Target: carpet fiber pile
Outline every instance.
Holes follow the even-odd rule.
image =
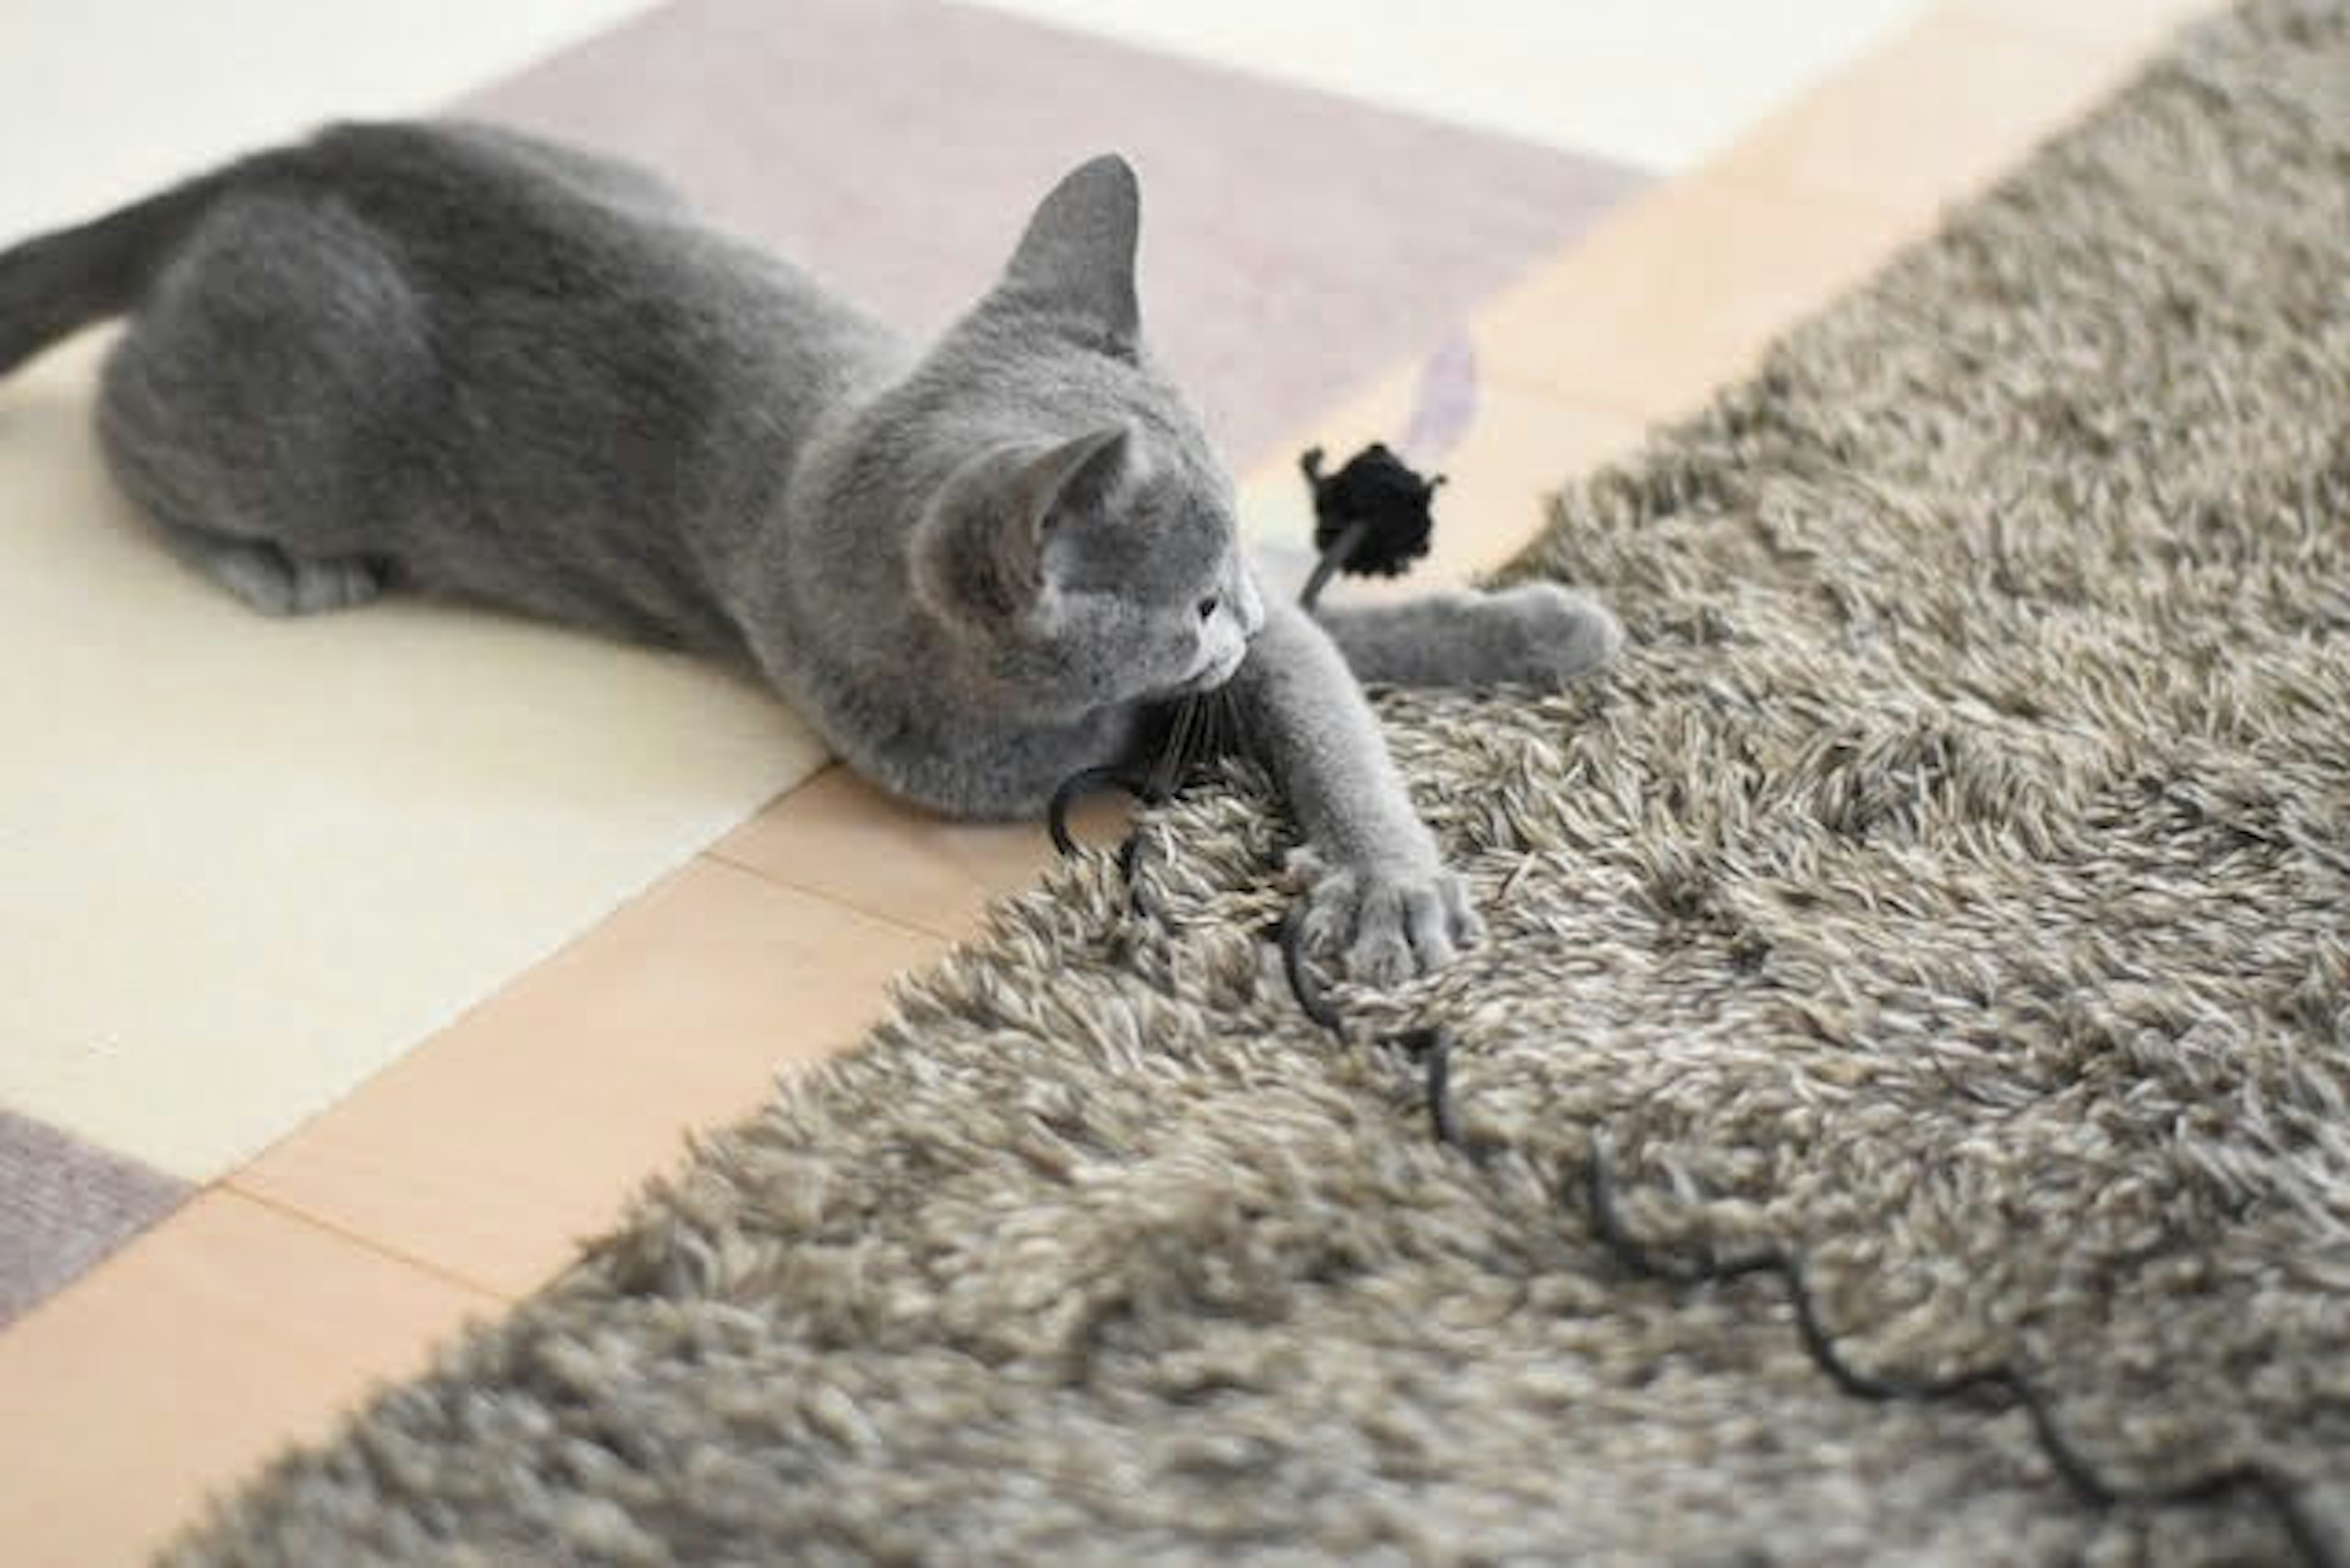
[[[985,938],[905,988],[893,1022],[699,1154],[558,1283],[371,1407],[330,1447],[289,1458],[180,1546],[186,1562],[988,1559],[2272,1561],[2350,1551],[2350,6],[2258,0],[2191,33],[2141,79],[1628,464],[1575,485],[1514,571],[1587,585],[1624,613],[1633,649],[1608,678],[1564,696],[1390,694],[1382,711],[1424,806],[1477,888],[1493,939],[1443,975],[1385,996],[1334,987],[1344,1040],[1303,1017],[1263,932],[1292,901],[1279,809],[1238,767],[1143,825],[1137,915],[1112,857],[1087,855],[999,912]],[[1586,1185],[1595,1147],[1607,1151],[1622,1223],[1666,1262],[1768,1247],[1802,1262],[1809,1310],[1840,1365],[1900,1383],[2003,1367],[2112,1490],[2212,1480],[2197,1502],[2093,1504],[2005,1386],[1940,1399],[1857,1397],[1824,1374],[1779,1272],[1685,1284],[1646,1275],[1596,1231]],[[1391,1041],[1440,1025],[1449,1038],[1451,1144],[1430,1137],[1421,1064]]]

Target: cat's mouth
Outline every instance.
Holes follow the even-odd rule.
[[[1170,689],[1167,695],[1177,697],[1198,695],[1222,686],[1235,675],[1247,656],[1244,646],[1232,653],[1217,658],[1200,671],[1187,678]]]

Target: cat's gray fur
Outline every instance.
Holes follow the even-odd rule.
[[[998,284],[936,343],[919,351],[781,261],[702,226],[657,178],[601,158],[482,125],[352,124],[242,161],[114,214],[0,254],[0,371],[89,319],[132,314],[105,370],[98,421],[111,470],[181,556],[261,610],[284,614],[349,607],[397,584],[729,658],[759,670],[863,774],[942,813],[996,817],[1035,815],[1066,775],[1133,751],[1170,697],[1221,683],[1287,794],[1321,867],[1309,901],[1357,973],[1389,978],[1442,962],[1478,924],[1410,803],[1353,676],[1458,684],[1569,679],[1607,660],[1618,632],[1600,607],[1550,587],[1309,618],[1262,598],[1236,547],[1232,486],[1191,412],[1144,349],[1135,282],[1139,192],[1123,160],[1087,162],[1044,199]]]

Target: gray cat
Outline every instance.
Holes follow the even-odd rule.
[[[1606,662],[1620,638],[1603,608],[1548,586],[1319,615],[1263,600],[1236,547],[1232,485],[1192,415],[1143,348],[1135,279],[1139,194],[1122,159],[1088,161],[1044,198],[999,282],[937,342],[920,351],[781,261],[702,226],[660,180],[602,158],[483,125],[351,124],[234,163],[108,216],[0,254],[0,372],[87,321],[133,315],[106,364],[97,420],[116,477],[182,557],[261,612],[292,615],[354,606],[398,585],[734,659],[760,672],[862,774],[936,811],[970,817],[1035,816],[1065,776],[1144,748],[1170,701],[1216,688],[1286,793],[1317,861],[1308,914],[1360,977],[1389,980],[1444,962],[1479,925],[1402,785],[1355,680],[1558,683]]]

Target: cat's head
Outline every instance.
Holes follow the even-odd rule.
[[[1014,700],[1041,716],[1205,689],[1230,679],[1263,619],[1263,605],[1237,544],[1232,486],[1193,412],[1144,351],[1135,281],[1139,194],[1130,167],[1115,156],[1095,159],[1066,176],[1039,204],[998,285],[941,339],[916,376],[920,418],[952,452],[911,537],[913,591],[968,658]]]

